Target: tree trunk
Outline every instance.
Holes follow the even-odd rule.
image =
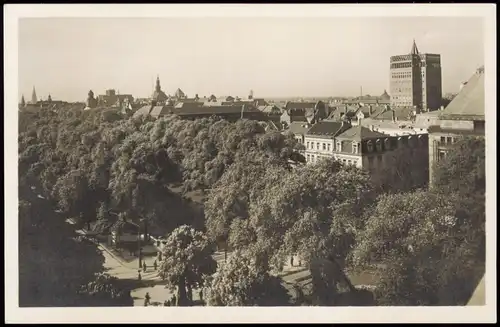
[[[182,277],[178,284],[177,301],[176,306],[186,306],[188,302],[187,297],[186,290],[185,279],[186,278]]]
[[[193,301],[193,292],[192,288],[190,284],[188,284],[187,287],[187,298],[189,301],[191,305]]]
[[[331,257],[329,259],[334,265],[338,273],[340,278],[345,282],[351,292],[357,291],[356,290],[356,289],[348,277],[345,273],[342,267],[342,266],[335,258]]]

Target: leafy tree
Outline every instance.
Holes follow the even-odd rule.
[[[470,233],[464,230],[465,226],[472,227],[460,211],[459,198],[452,195],[446,195],[425,191],[417,191],[412,193],[382,196],[366,224],[365,230],[358,234],[358,242],[353,254],[353,262],[366,267],[371,264],[377,264],[383,277],[377,286],[376,292],[377,302],[386,305],[456,305],[465,302],[475,286],[471,278],[484,261],[480,251],[484,244],[484,238],[469,239]]]
[[[105,274],[98,274],[94,280],[83,286],[80,290],[83,300],[80,306],[104,306],[108,307],[115,306],[133,306],[133,299],[131,295],[131,290],[124,287],[123,283],[118,278]]]
[[[377,184],[383,192],[406,192],[427,186],[429,178],[428,147],[422,147],[418,148],[414,147],[400,147],[390,152],[385,158],[387,162],[384,169],[371,178]]]
[[[63,218],[53,211],[49,203],[24,189],[20,192],[19,215],[19,305],[25,307],[66,306],[80,305],[83,301],[80,295],[80,287],[94,280],[95,274],[102,272],[103,268],[104,257],[94,244],[75,234],[69,225],[64,222]]]
[[[188,298],[193,298],[187,295],[187,291],[198,287],[202,287],[205,277],[215,272],[216,267],[216,263],[211,255],[212,251],[212,247],[207,238],[200,232],[195,230],[187,225],[183,225],[175,229],[166,240],[166,243],[163,252],[163,260],[160,265],[159,270],[159,276],[166,281],[167,285],[172,291],[176,290],[177,294],[177,305],[184,306],[189,304]]]
[[[289,296],[286,289],[282,286],[282,280],[278,277],[271,276],[267,271],[263,271],[255,262],[252,256],[245,252],[235,251],[229,256],[228,260],[219,267],[213,276],[206,287],[206,293],[207,305],[212,306],[280,306],[289,304]]]

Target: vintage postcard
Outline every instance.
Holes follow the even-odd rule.
[[[69,323],[276,322],[496,322],[496,42],[496,18],[493,4],[393,5],[192,4],[188,5],[33,5],[4,6],[5,160],[6,323],[65,322]]]

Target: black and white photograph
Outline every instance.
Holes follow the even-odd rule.
[[[62,313],[45,313],[43,322],[205,322],[258,322],[351,322],[408,321],[457,322],[456,309],[471,322],[496,322],[496,18],[494,5],[451,4],[433,5],[294,5],[290,4],[84,5],[10,5],[4,7],[6,37],[4,42],[5,92],[4,118],[6,298],[7,322],[30,322],[39,310],[57,309]],[[428,316],[424,311],[404,312],[423,308],[448,310]],[[258,307],[274,317],[266,318],[248,307]],[[312,313],[321,308],[322,319]]]

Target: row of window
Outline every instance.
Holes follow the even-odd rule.
[[[322,142],[306,141],[306,149],[313,150],[318,150],[329,151],[336,150],[342,153],[343,147],[341,141],[337,141],[335,149],[331,149],[331,144]],[[361,149],[361,144],[356,142],[352,142],[352,154],[359,154]],[[375,142],[375,147],[378,152],[382,151],[382,142],[378,138]],[[373,152],[374,147],[373,145],[373,141],[369,140],[367,143],[367,152]],[[384,141],[386,150],[390,149],[390,143],[388,139]]]
[[[406,68],[412,67],[412,63],[410,62],[405,62],[401,63],[395,63],[391,64],[391,69]]]
[[[440,143],[444,145],[449,145],[453,144],[453,137],[447,137],[441,136],[440,139]]]
[[[326,158],[325,157],[312,154],[307,154],[306,157],[306,161],[311,163],[315,163],[322,159]],[[338,159],[343,163],[349,165],[357,165],[358,160],[350,159]]]
[[[394,73],[392,74],[392,78],[398,79],[405,78],[410,78],[412,76],[411,72],[405,72],[403,73]]]

